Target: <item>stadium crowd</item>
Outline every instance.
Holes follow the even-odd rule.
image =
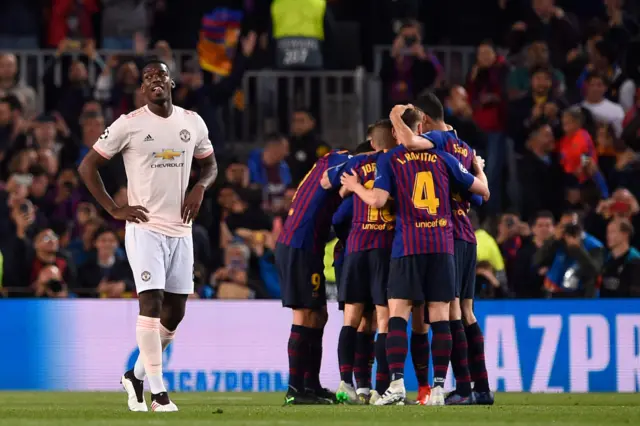
[[[75,168],[112,120],[141,106],[140,63],[153,53],[176,69],[175,104],[197,111],[206,121],[222,168],[216,187],[209,191],[194,227],[196,297],[228,299],[280,298],[273,249],[298,184],[316,161],[334,147],[320,135],[313,105],[296,105],[291,115],[276,110],[280,130],[263,136],[260,148],[240,156],[228,145],[219,109],[237,94],[245,70],[277,67],[272,60],[273,38],[264,12],[252,2],[197,1],[190,10],[195,17],[173,21],[175,2],[123,0],[55,1],[48,10],[48,33],[37,35],[42,14],[38,2],[6,0],[0,7],[0,140],[0,238],[2,295],[13,297],[135,297],[133,281],[123,246],[124,224],[103,213],[79,181]],[[446,107],[446,120],[465,141],[485,157],[492,195],[490,203],[473,213],[478,241],[477,295],[483,298],[628,297],[640,295],[640,235],[633,232],[640,227],[640,52],[639,25],[622,0],[565,1],[541,0],[499,0],[478,13],[492,16],[493,25],[471,25],[466,39],[451,28],[468,24],[482,1],[455,10],[458,0],[437,7],[452,17],[450,28],[434,27],[432,11],[414,1],[375,1],[383,9],[397,3],[404,5],[394,27],[386,22],[388,37],[367,38],[371,23],[384,20],[382,16],[358,16],[355,2],[328,1],[325,28],[327,45],[340,34],[331,20],[361,20],[364,65],[373,54],[373,44],[392,45],[383,58],[379,76],[384,117],[395,103],[410,103],[423,90],[434,90]],[[180,28],[185,22],[198,23],[204,13],[221,5],[243,9],[247,18],[234,31],[237,41],[226,73],[202,71],[203,59],[177,64],[171,48],[196,48],[197,34],[190,40]],[[428,42],[475,43],[476,56],[462,83],[453,85],[441,60],[429,50]],[[44,71],[44,105],[38,105],[36,90],[25,83],[17,64],[21,51],[36,48],[56,48]],[[126,181],[121,159],[101,170],[107,188],[118,204],[126,203]],[[326,246],[326,280],[331,282],[334,239]],[[325,68],[341,66],[324,48]],[[127,54],[102,55],[97,48],[131,51]],[[92,79],[87,65],[99,70]],[[61,79],[54,75],[57,68],[63,70]]]

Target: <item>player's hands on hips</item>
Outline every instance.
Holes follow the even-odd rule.
[[[146,214],[150,212],[144,207],[138,205],[134,206],[125,205],[112,210],[111,215],[116,219],[134,223],[147,222],[148,218]]]
[[[197,217],[200,208],[204,198],[205,188],[201,185],[196,185],[189,193],[185,199],[182,210],[182,215],[183,223],[188,223]]]
[[[359,179],[354,170],[352,168],[351,173],[345,172],[341,177],[341,184],[348,190],[353,192],[355,188],[359,183]]]

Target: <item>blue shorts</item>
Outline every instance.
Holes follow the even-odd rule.
[[[323,257],[308,250],[293,248],[278,242],[275,252],[275,261],[280,281],[283,306],[294,309],[320,309],[326,306],[326,295],[324,271]]]
[[[399,257],[391,259],[388,286],[388,299],[410,300],[416,303],[427,302],[449,302],[455,299],[455,264],[453,255],[445,253],[432,253]]]
[[[454,240],[456,272],[456,282],[455,295],[462,300],[467,299],[474,299],[476,274],[477,252],[477,245],[463,240]]]
[[[347,255],[344,262],[342,280],[338,295],[338,300],[347,304],[360,303],[387,306],[387,287],[391,252],[390,249],[372,249],[370,250],[354,252]]]

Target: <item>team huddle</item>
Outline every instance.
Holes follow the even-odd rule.
[[[293,310],[293,322],[288,344],[289,384],[285,404],[354,404],[403,405],[408,403],[404,381],[405,360],[410,349],[419,388],[417,405],[451,405],[494,404],[485,366],[483,336],[472,311],[475,282],[476,241],[473,227],[467,215],[471,204],[480,205],[490,197],[483,162],[443,119],[443,106],[433,94],[426,94],[413,105],[398,105],[391,111],[389,120],[381,120],[370,127],[369,140],[358,146],[353,156],[345,151],[333,151],[317,161],[299,185],[276,249],[276,260],[281,282],[283,305]],[[335,394],[320,385],[323,329],[328,319],[322,256],[332,226],[338,239],[334,253],[338,298],[345,317],[338,344],[341,383]],[[445,396],[443,388],[450,361],[457,389]],[[377,362],[375,390],[371,383],[374,358]],[[429,359],[433,361],[433,388],[429,382]],[[411,318],[411,337],[409,342],[407,329]],[[432,332],[431,344],[428,339],[429,327]]]
[[[483,163],[443,120],[443,107],[435,96],[427,94],[417,102],[417,107],[398,105],[391,111],[390,120],[381,120],[371,127],[371,138],[353,154],[336,150],[319,159],[297,188],[285,227],[278,237],[276,255],[284,306],[293,309],[293,323],[288,344],[289,380],[286,404],[331,404],[335,402],[382,405],[405,404],[404,368],[409,346],[419,386],[418,404],[431,405],[493,404],[484,361],[484,338],[473,314],[476,249],[474,231],[467,215],[471,203],[480,204],[490,197]],[[188,295],[193,293],[193,247],[191,223],[198,213],[206,190],[216,180],[217,165],[205,123],[199,115],[173,105],[171,97],[172,80],[168,65],[153,59],[142,68],[142,90],[147,106],[119,118],[107,129],[80,163],[78,172],[96,201],[116,219],[128,221],[125,242],[136,285],[140,310],[135,327],[140,354],[133,368],[123,374],[121,381],[130,411],[149,411],[144,395],[145,379],[151,388],[151,410],[157,412],[179,411],[169,396],[163,380],[162,353],[173,341],[184,314]],[[327,317],[323,254],[332,226],[340,240],[334,256],[339,279],[339,299],[344,310],[344,323],[339,340],[340,386],[335,394],[320,385],[323,332]],[[122,156],[128,180],[128,204],[118,205],[106,191],[98,169],[119,152]],[[445,397],[443,387],[450,360],[456,381],[456,390]],[[199,181],[188,191],[192,158],[196,159],[201,169]],[[374,357],[377,361],[376,390],[370,389]],[[433,389],[428,385],[429,358],[433,360]],[[409,318],[413,319],[410,346],[407,331]],[[429,326],[434,334],[429,346]]]

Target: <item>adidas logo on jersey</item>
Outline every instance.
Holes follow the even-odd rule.
[[[154,141],[154,140],[150,134],[149,134],[145,137],[144,142],[147,142]]]

